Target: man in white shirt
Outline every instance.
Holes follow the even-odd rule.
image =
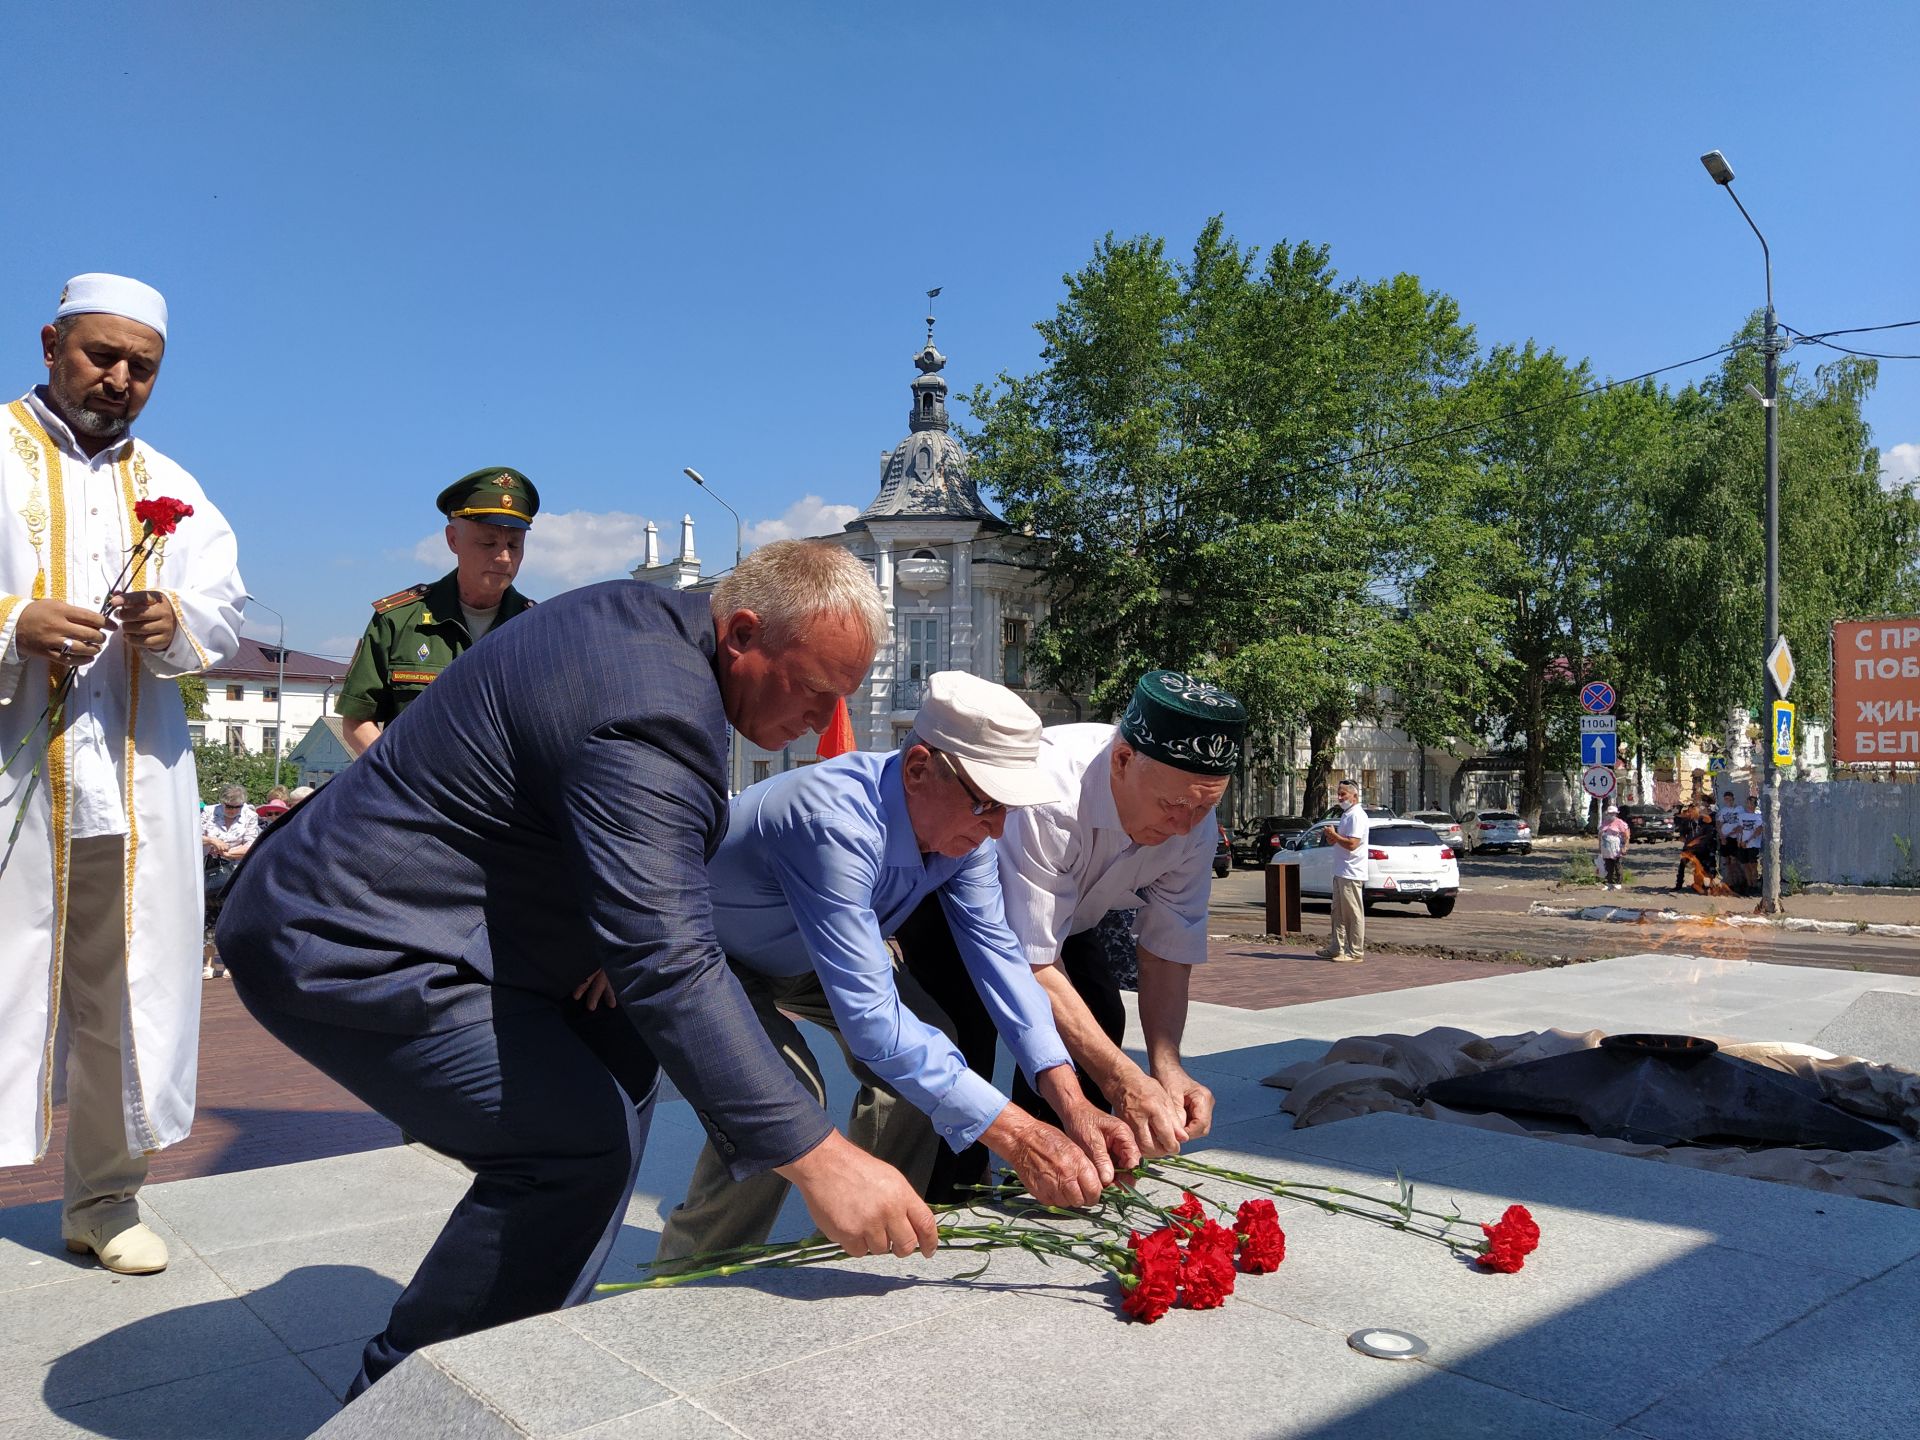
[[[0,755],[12,758],[0,780],[0,822],[19,833],[0,853],[0,1142],[0,1166],[34,1163],[45,1151],[63,1063],[67,1106],[63,1234],[67,1247],[125,1275],[165,1268],[166,1243],[140,1221],[136,1193],[148,1173],[148,1155],[185,1137],[194,1111],[203,919],[197,783],[178,678],[223,664],[236,654],[243,592],[232,531],[190,474],[129,432],[154,388],[167,342],[167,304],[153,288],[119,275],[89,274],[72,278],[40,340],[49,381],[5,408],[0,439]],[[176,526],[145,546],[147,518],[162,499],[181,502]],[[49,703],[70,676],[55,718]]]
[[[1039,765],[1059,781],[1064,799],[1011,812],[997,848],[1006,919],[1052,1002],[1054,1021],[1088,1097],[1129,1124],[1144,1154],[1166,1154],[1210,1130],[1212,1093],[1185,1071],[1180,1051],[1192,967],[1207,959],[1207,910],[1217,838],[1210,818],[1239,760],[1247,712],[1232,694],[1183,673],[1157,670],[1142,678],[1119,725],[1062,725],[1047,729]],[[923,906],[896,934],[910,970],[953,1020],[968,1066],[986,1077],[993,1074],[995,1029],[965,977],[943,917]],[[1093,929],[1116,909],[1136,911],[1139,1012],[1149,1064],[1144,1072],[1120,1047],[1128,1017],[1118,981],[1094,941]],[[941,1154],[928,1195],[942,1201],[983,1173],[987,1154],[978,1146],[958,1156]],[[1017,1076],[1014,1103],[1056,1125],[1052,1108]]]
[[[1364,958],[1364,883],[1367,876],[1367,851],[1370,820],[1360,802],[1359,784],[1350,778],[1343,778],[1336,787],[1336,799],[1342,815],[1334,828],[1326,834],[1329,842],[1343,852],[1335,858],[1332,887],[1331,927],[1328,947],[1320,957],[1338,963],[1360,963]]]
[[[1746,891],[1751,894],[1759,888],[1761,879],[1760,861],[1765,832],[1765,820],[1760,809],[1757,795],[1748,793],[1746,806],[1738,814],[1738,841],[1740,848],[1740,859]]]

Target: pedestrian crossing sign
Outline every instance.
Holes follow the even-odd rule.
[[[1792,765],[1795,759],[1794,731],[1795,707],[1791,702],[1782,700],[1774,702],[1772,714],[1773,722],[1773,758],[1776,765]]]

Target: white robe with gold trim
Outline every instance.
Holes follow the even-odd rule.
[[[191,475],[138,439],[122,440],[89,462],[54,415],[29,396],[0,410],[0,761],[33,731],[26,748],[0,777],[0,1166],[30,1163],[43,1155],[65,1064],[56,1044],[68,884],[66,852],[75,830],[125,834],[128,979],[122,1089],[129,1149],[155,1151],[186,1137],[194,1109],[201,980],[203,900],[196,775],[177,678],[230,660],[237,651],[243,588],[233,533]],[[40,717],[51,695],[48,663],[18,653],[13,637],[22,608],[36,597],[87,605],[115,577],[141,531],[132,514],[137,499],[173,497],[194,506],[152,564],[129,580],[126,588],[162,591],[176,610],[176,638],[164,653],[131,648],[116,631],[86,673],[103,702],[87,721],[74,718],[87,702],[76,688],[65,724],[50,742]],[[6,846],[36,757],[44,761],[16,842]]]

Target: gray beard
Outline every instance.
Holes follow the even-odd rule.
[[[125,433],[131,424],[126,417],[109,415],[82,407],[76,406],[71,408],[63,407],[66,419],[75,430],[95,439],[113,439]]]

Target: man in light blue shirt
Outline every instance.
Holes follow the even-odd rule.
[[[794,1020],[810,1020],[833,1031],[862,1085],[847,1132],[854,1141],[924,1187],[942,1140],[956,1152],[979,1140],[1009,1160],[1035,1198],[1060,1206],[1093,1203],[1119,1167],[1139,1162],[1129,1127],[1100,1112],[1085,1098],[1052,1019],[1051,1006],[1005,919],[994,847],[1009,808],[1057,798],[1057,785],[1039,770],[1040,718],[1008,689],[957,671],[934,675],[908,744],[893,754],[858,752],[763,781],[734,800],[728,836],[709,864],[715,931],[755,1009],[789,1065],[824,1104],[826,1087]],[[937,895],[968,977],[1019,1067],[1060,1116],[1061,1130],[1036,1119],[971,1070],[948,1034],[950,1022],[896,961],[885,939],[929,895]],[[664,1261],[765,1240],[777,1216],[787,1183],[771,1172],[737,1183],[710,1143],[698,1161],[686,1200],[669,1217],[658,1254]]]

